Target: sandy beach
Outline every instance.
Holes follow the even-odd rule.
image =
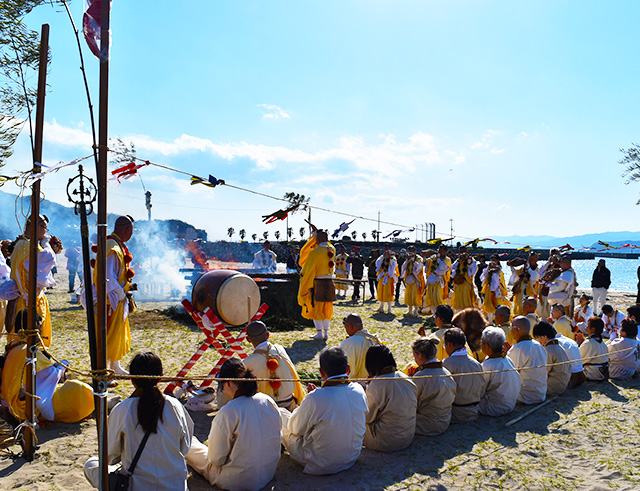
[[[638,489],[640,485],[640,457],[636,448],[640,425],[637,418],[640,411],[640,379],[627,382],[588,383],[557,398],[536,412],[510,427],[505,424],[529,409],[519,405],[511,415],[499,418],[482,417],[473,424],[452,425],[445,434],[434,438],[417,437],[410,448],[392,455],[364,450],[354,468],[333,476],[319,477],[304,475],[300,467],[284,454],[271,487],[275,489],[555,489]],[[3,489],[56,490],[89,489],[82,472],[83,462],[97,451],[95,422],[88,420],[75,425],[47,424],[38,430],[39,446],[35,462],[29,463],[4,452],[0,459],[0,475]],[[152,349],[162,355],[166,374],[174,374],[193,352],[201,337],[196,328],[177,321],[164,313],[168,305],[144,303],[133,316],[133,353],[141,349]],[[373,317],[375,303],[354,306],[345,301],[337,303],[328,344],[336,345],[344,336],[340,320],[349,311],[357,311],[364,317],[366,326],[385,340],[401,365],[411,361],[410,341],[414,338],[419,321],[403,318],[404,308],[396,305],[391,316]],[[69,303],[61,277],[60,285],[50,293],[54,325],[53,354],[68,359],[77,369],[89,367],[83,310]],[[275,332],[272,339],[287,348],[302,375],[317,375],[317,356],[324,344],[309,340],[310,328],[303,331]],[[206,413],[192,413],[198,438],[206,439],[211,419]],[[610,301],[619,308],[633,302],[635,294],[617,292],[610,295]],[[193,373],[206,374],[217,357],[209,352],[193,369]],[[206,481],[194,474],[189,481],[190,490],[211,489]],[[121,383],[114,391],[125,397],[132,391],[129,383]],[[20,447],[13,447],[10,451],[16,454]]]

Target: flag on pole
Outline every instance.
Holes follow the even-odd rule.
[[[93,54],[102,61],[108,60],[108,46],[105,50],[105,53],[101,53],[100,49],[101,27],[101,18],[102,0],[87,0],[87,8],[83,16],[83,33],[88,46]]]

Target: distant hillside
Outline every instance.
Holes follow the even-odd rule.
[[[625,243],[640,242],[640,232],[622,231],[617,232],[608,232],[596,233],[573,236],[559,237],[547,236],[543,235],[537,236],[497,236],[492,238],[501,242],[510,242],[514,244],[521,244],[528,245],[532,247],[543,248],[557,247],[568,243],[577,249],[584,247],[596,247],[599,240],[609,243],[619,243],[620,246]],[[500,244],[498,247],[511,247],[508,245]]]

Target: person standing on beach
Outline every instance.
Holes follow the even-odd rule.
[[[607,293],[611,283],[611,275],[610,271],[606,266],[605,259],[600,259],[595,270],[594,270],[591,283],[593,298],[593,311],[595,314],[599,313],[606,302]]]
[[[374,300],[376,293],[377,276],[376,267],[376,261],[380,254],[380,250],[372,250],[367,261],[367,269],[368,279],[370,294],[371,295],[370,300]]]
[[[353,286],[352,301],[355,302],[360,299],[360,289],[364,287],[361,282],[364,274],[364,269],[365,263],[360,254],[360,247],[355,246],[347,259],[347,263],[351,270],[352,279],[356,281]]]

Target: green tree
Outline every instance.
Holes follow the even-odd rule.
[[[367,235],[366,231],[365,233],[364,231],[362,234],[363,241],[366,241]]]
[[[357,239],[357,231],[354,230],[351,234],[352,239],[355,240]]]
[[[279,240],[280,236],[280,232],[279,231],[275,231],[274,234],[276,240]]]
[[[245,239],[246,233],[245,229],[241,229],[239,232],[240,239],[243,241]]]
[[[622,152],[623,156],[619,163],[624,166],[623,176],[626,184],[630,184],[632,182],[636,182],[640,181],[640,144],[631,144],[631,146],[627,148],[621,148],[620,151]],[[635,203],[640,205],[640,199]]]
[[[251,237],[254,243],[255,241],[256,243],[258,236],[258,235],[254,233],[254,234],[251,235]]]
[[[227,235],[228,235],[231,240],[235,232],[235,229],[233,227],[229,227],[227,231]]]

